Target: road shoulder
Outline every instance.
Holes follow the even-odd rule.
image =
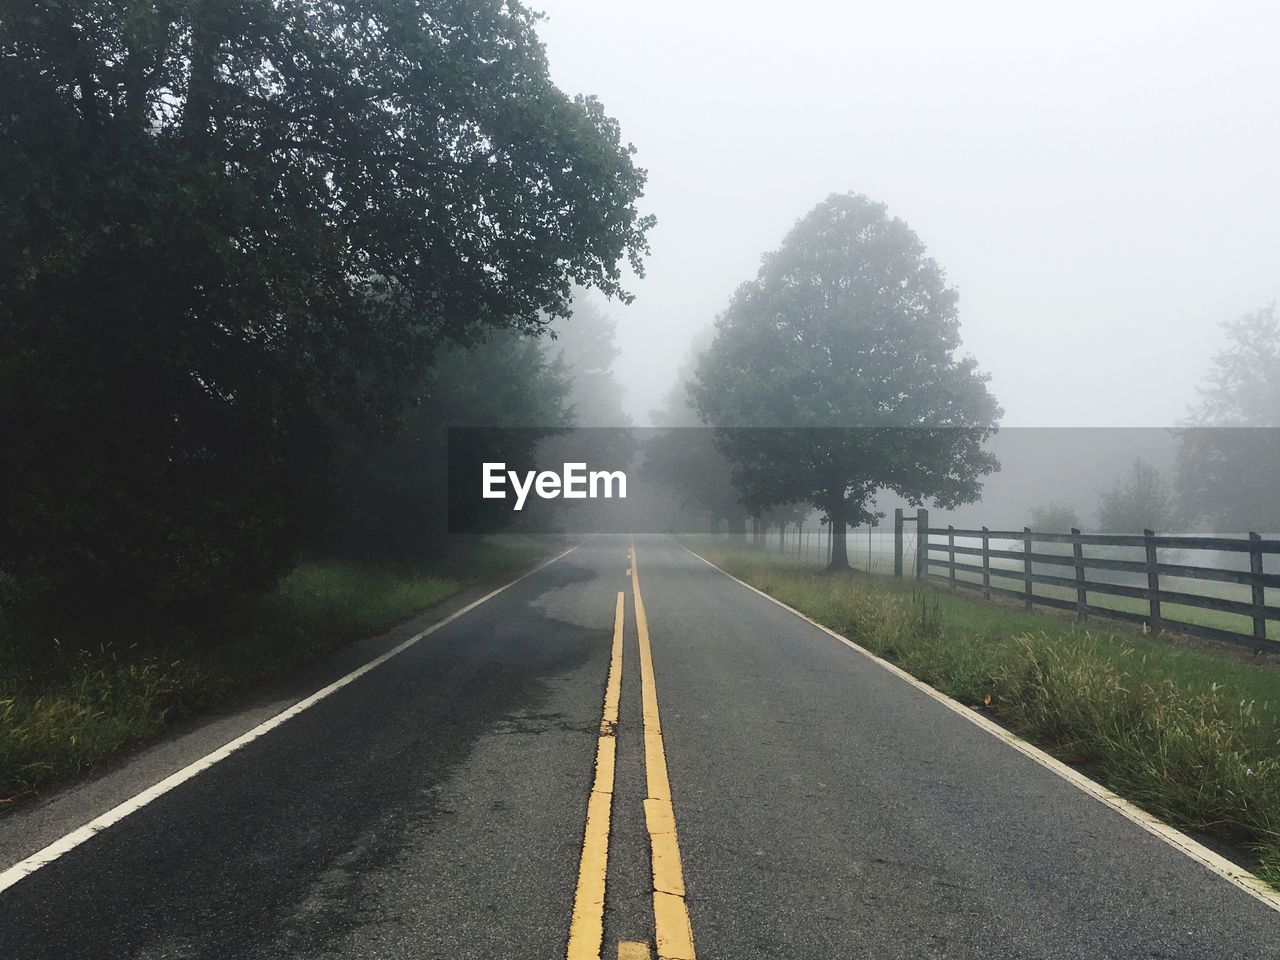
[[[382,633],[353,640],[313,660],[287,676],[268,681],[253,692],[168,728],[154,739],[136,747],[90,772],[86,777],[55,788],[42,795],[24,800],[0,819],[0,868],[1,872],[220,747],[232,741],[333,682],[470,605],[502,585],[514,582],[548,562],[545,556],[528,567],[467,587]]]

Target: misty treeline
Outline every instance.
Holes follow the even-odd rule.
[[[653,414],[656,426],[677,427],[705,424],[715,427],[715,445],[691,431],[674,430],[648,443],[646,466],[651,474],[681,491],[687,507],[707,518],[715,529],[743,533],[748,523],[785,528],[816,511],[833,532],[831,566],[847,567],[844,531],[885,517],[876,500],[888,492],[907,504],[951,508],[980,499],[984,479],[1000,467],[987,446],[1002,413],[973,357],[959,354],[957,294],[909,226],[863,195],[832,195],[799,221],[777,250],[765,256],[757,277],[740,287],[712,330],[695,340],[665,407]],[[1221,531],[1280,530],[1280,499],[1273,494],[1280,461],[1280,325],[1273,304],[1224,325],[1226,345],[1216,359],[1197,406],[1175,432],[1179,450],[1172,478],[1139,458],[1112,485],[1098,490],[1098,528],[1111,531],[1174,530],[1205,526]],[[1027,519],[1039,531],[1063,531],[1087,525],[1073,504],[1048,503]]]
[[[626,301],[621,264],[641,273],[651,220],[636,209],[646,179],[615,123],[592,97],[567,97],[551,83],[534,15],[517,3],[485,0],[340,0],[320,5],[286,0],[178,0],[45,3],[3,0],[0,9],[0,609],[26,603],[86,610],[129,602],[153,610],[265,589],[307,548],[401,559],[431,549],[430,490],[439,483],[443,427],[455,423],[571,425],[577,388],[587,410],[602,409],[600,376],[582,360],[600,345],[573,341],[573,291],[587,288]],[[586,338],[612,337],[599,316]],[[561,341],[539,339],[552,325],[565,332]],[[586,376],[576,387],[569,369],[576,362]]]
[[[1059,531],[1088,527],[1107,532],[1170,532],[1203,529],[1226,533],[1253,531],[1280,533],[1280,501],[1275,480],[1280,476],[1280,320],[1274,302],[1223,324],[1224,343],[1199,391],[1199,399],[1172,434],[1176,444],[1174,463],[1167,475],[1139,456],[1111,484],[1096,491],[1098,505],[1095,515],[1082,514],[1072,503],[1050,503],[1032,511],[1028,524],[1038,531]]]

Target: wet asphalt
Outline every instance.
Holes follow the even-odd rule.
[[[618,590],[629,594],[603,954],[612,959],[618,939],[652,939],[638,672],[625,538],[598,536],[433,634],[0,894],[0,957],[26,960],[92,958],[562,958],[567,940]],[[1280,958],[1280,915],[822,631],[720,574],[668,539],[636,539],[694,938],[701,958]]]

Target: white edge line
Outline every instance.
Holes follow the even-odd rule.
[[[680,547],[726,577],[797,616],[880,666],[962,717],[1020,752],[1074,786],[1271,908],[1280,912],[1280,894],[1263,880],[1127,800],[973,710],[918,679],[899,667],[818,622],[782,601],[735,577],[687,547],[677,542]]]
[[[468,604],[349,673],[256,726],[248,731],[114,807],[0,873],[0,893],[8,888],[179,785],[207,769],[409,648],[419,641],[527,578],[565,557],[581,544],[575,545]]]

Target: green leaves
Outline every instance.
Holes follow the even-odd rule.
[[[888,487],[914,504],[929,499],[945,507],[977,498],[982,478],[998,467],[983,447],[1001,412],[972,358],[954,356],[959,344],[957,296],[914,233],[901,220],[888,218],[885,207],[858,194],[832,195],[799,222],[776,252],[767,255],[757,277],[741,286],[717,324],[717,338],[700,363],[692,393],[703,419],[717,426],[720,446],[734,463],[734,483],[754,510],[782,503],[804,500],[825,511],[842,532],[846,519],[871,519],[875,491]]]
[[[566,310],[574,282],[622,297],[621,258],[640,265],[651,221],[635,208],[645,181],[615,123],[595,100],[567,97],[551,83],[533,15],[519,4],[486,0],[82,0],[34,4],[5,0],[0,17],[0,435],[0,570],[87,589],[100,600],[128,593],[176,600],[262,585],[276,574],[326,507],[334,433],[392,420],[419,396],[433,359],[445,344],[475,344],[496,329],[535,331]]]

